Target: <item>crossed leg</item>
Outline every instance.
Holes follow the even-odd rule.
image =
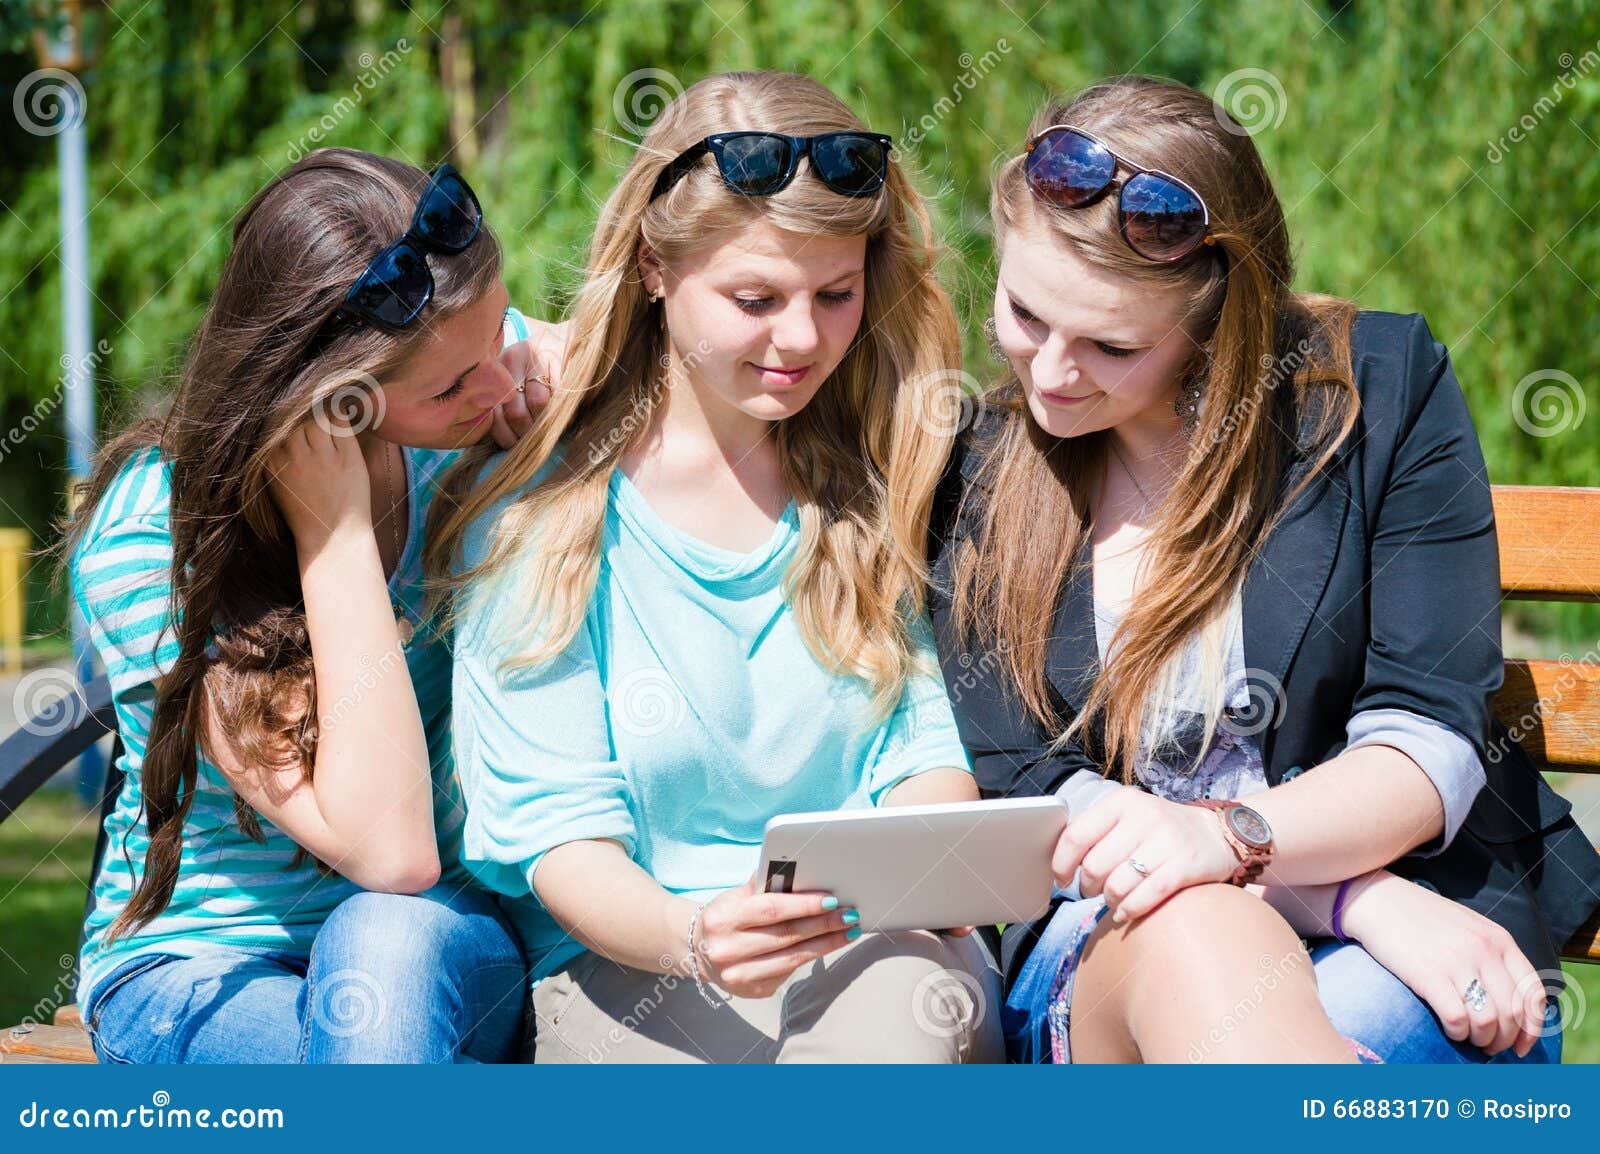
[[[1296,933],[1280,915],[1258,897],[1230,885],[1212,884],[1187,888],[1132,925],[1115,926],[1108,915],[1100,921],[1084,948],[1073,989],[1069,1031],[1073,1062],[1356,1062],[1355,1057],[1330,1021],[1319,1000],[1313,966]]]

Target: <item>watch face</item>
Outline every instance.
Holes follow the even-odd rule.
[[[1228,811],[1228,818],[1230,826],[1238,837],[1253,848],[1264,849],[1271,844],[1272,838],[1270,827],[1262,816],[1252,808],[1240,805]]]

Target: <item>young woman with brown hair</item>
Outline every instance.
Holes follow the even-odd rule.
[[[1050,917],[1006,931],[1007,1041],[1020,1060],[1349,1060],[1349,1050],[1393,1061],[1559,1060],[1558,947],[1597,903],[1600,862],[1567,810],[1494,723],[1488,706],[1501,678],[1497,549],[1483,459],[1447,355],[1422,322],[1296,291],[1284,214],[1254,144],[1204,94],[1171,82],[1129,76],[1041,109],[1024,152],[1001,166],[991,199],[1000,259],[992,337],[1014,376],[995,391],[960,448],[941,492],[933,613],[964,739],[986,794],[1063,794],[1074,811],[1052,863],[1063,889]]]
[[[493,433],[507,445],[530,425],[517,393],[528,350],[502,355],[502,328],[524,322],[508,310],[498,246],[467,183],[446,165],[432,175],[388,158],[338,148],[313,153],[271,181],[239,216],[230,253],[194,341],[169,415],[137,424],[104,451],[69,535],[74,590],[112,684],[126,774],[88,917],[78,1000],[98,1055],[107,1062],[500,1061],[515,1053],[526,972],[514,937],[488,896],[472,889],[453,858],[462,816],[449,758],[449,651],[424,611],[421,531],[438,475],[459,449]]]

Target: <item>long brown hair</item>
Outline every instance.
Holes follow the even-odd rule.
[[[176,883],[185,821],[194,797],[199,755],[213,759],[208,714],[230,736],[241,759],[250,764],[298,767],[310,777],[316,741],[315,682],[294,544],[269,490],[269,457],[303,421],[350,400],[376,406],[376,398],[351,397],[392,373],[426,341],[431,326],[480,300],[500,280],[500,247],[487,227],[463,254],[429,257],[436,290],[422,318],[398,334],[367,327],[323,329],[349,287],[378,252],[407,229],[428,175],[413,166],[353,149],[323,149],[310,154],[269,182],[240,214],[218,284],[194,336],[168,416],[137,422],[106,446],[82,492],[62,552],[73,552],[120,469],[137,453],[154,445],[171,474],[172,614],[181,652],[160,686],[143,764],[141,789],[150,842],[138,886],[110,930],[112,936],[136,930],[166,909]],[[237,819],[250,837],[262,837],[255,815],[236,798]]]
[[[936,278],[932,229],[921,200],[895,161],[880,194],[852,199],[827,190],[804,166],[791,184],[773,197],[731,195],[708,158],[655,201],[651,189],[665,165],[696,141],[721,130],[756,129],[801,135],[865,128],[848,106],[814,80],[789,73],[722,74],[695,83],[662,112],[601,211],[560,386],[535,429],[474,489],[485,455],[469,454],[445,486],[453,499],[436,501],[428,538],[430,571],[442,576],[457,560],[465,528],[507,495],[522,490],[560,447],[564,455],[546,479],[511,502],[497,521],[489,556],[452,585],[489,580],[514,565],[527,601],[514,666],[539,663],[558,655],[579,628],[597,578],[609,480],[620,459],[649,433],[651,412],[673,373],[662,308],[645,293],[638,264],[642,243],[668,264],[753,221],[804,234],[867,237],[863,319],[845,358],[807,406],[773,430],[783,476],[798,508],[802,539],[784,588],[808,647],[825,667],[870,679],[876,710],[891,708],[916,663],[908,615],[923,606],[927,525],[935,486],[953,443],[954,422],[939,417],[959,409],[958,335],[952,307]]]
[[[1224,617],[1255,552],[1289,502],[1336,454],[1358,419],[1348,340],[1355,307],[1348,302],[1293,292],[1290,244],[1281,205],[1254,144],[1205,94],[1171,81],[1130,75],[1103,83],[1039,110],[1029,134],[1066,122],[1091,132],[1122,154],[1178,175],[1201,194],[1211,213],[1213,243],[1177,265],[1154,264],[1131,253],[1118,233],[1115,195],[1081,210],[1057,211],[1036,201],[1026,186],[1021,155],[1006,162],[997,173],[990,206],[998,240],[1028,224],[1099,268],[1157,292],[1186,294],[1186,320],[1198,349],[1182,372],[1204,395],[1189,454],[1144,543],[1139,585],[1107,648],[1108,657],[1072,719],[1059,718],[1045,667],[1049,624],[1090,531],[1092,502],[1105,471],[1109,430],[1065,440],[1049,436],[1029,417],[1018,381],[1002,383],[991,396],[1001,416],[975,490],[988,492],[972,537],[953,557],[953,618],[958,635],[995,649],[1027,709],[1060,742],[1097,723],[1107,769],[1130,781],[1148,714],[1190,639],[1214,629]],[[1282,485],[1286,466],[1301,453],[1313,463],[1290,492]],[[1282,435],[1313,416],[1300,444]]]

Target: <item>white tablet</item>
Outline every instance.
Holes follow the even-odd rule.
[[[766,892],[825,891],[860,913],[863,930],[938,929],[1029,921],[1045,913],[1054,888],[1050,867],[1052,852],[1069,816],[1064,800],[1048,797],[783,815],[770,820],[765,827],[762,866]]]

